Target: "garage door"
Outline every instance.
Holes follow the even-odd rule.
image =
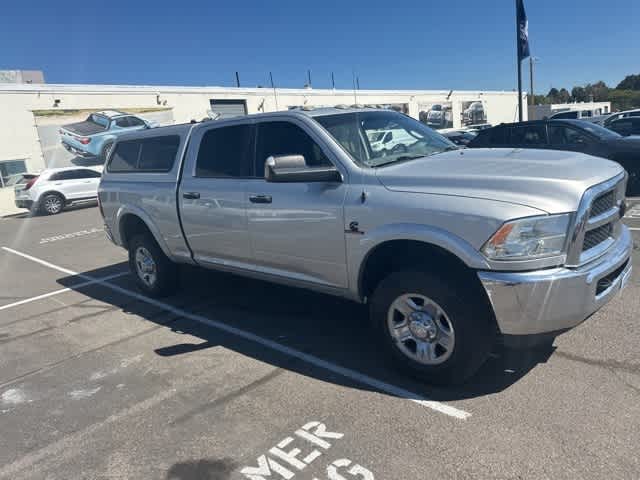
[[[222,100],[211,99],[210,102],[212,112],[220,114],[220,119],[230,118],[239,116],[243,116],[247,114],[246,100],[236,100],[220,99]]]

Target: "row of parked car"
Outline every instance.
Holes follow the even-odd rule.
[[[627,171],[629,175],[627,195],[640,195],[640,166],[637,159],[640,158],[640,108],[599,117],[580,118],[579,112],[562,112],[544,120],[499,125],[494,127],[490,125],[481,125],[468,128],[438,130],[441,134],[460,147],[473,148],[527,148],[575,151],[609,159],[621,164]]]
[[[96,167],[72,167],[47,169],[39,174],[25,173],[16,177],[14,181],[15,205],[19,208],[24,208],[36,213],[53,215],[59,213],[67,206],[87,202],[95,202],[102,170],[102,166]],[[92,112],[84,121],[63,125],[59,130],[61,144],[70,153],[83,158],[97,158],[102,164],[106,161],[119,135],[129,132],[157,127],[157,123],[125,112],[114,110]]]

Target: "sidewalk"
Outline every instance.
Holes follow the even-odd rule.
[[[26,209],[17,208],[14,203],[14,190],[11,186],[6,188],[0,188],[0,217],[27,212]]]

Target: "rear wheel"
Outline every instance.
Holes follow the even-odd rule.
[[[494,341],[495,329],[492,322],[489,307],[464,286],[465,282],[439,278],[427,272],[404,271],[393,273],[381,282],[374,292],[370,306],[372,320],[383,347],[394,362],[402,371],[436,384],[450,384],[461,383],[474,374],[487,358]]]
[[[137,235],[130,240],[129,245],[129,262],[130,268],[140,289],[147,294],[154,297],[161,297],[169,295],[177,290],[178,280],[178,267],[162,251],[151,234],[146,233]]]
[[[42,198],[40,202],[40,206],[39,210],[43,213],[49,215],[54,215],[60,213],[64,209],[65,201],[63,197],[59,194],[55,193],[49,193]]]

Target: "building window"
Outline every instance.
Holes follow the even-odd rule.
[[[24,160],[11,160],[7,161],[0,161],[0,187],[11,186],[13,183],[14,177],[17,177],[26,172],[26,165]]]

